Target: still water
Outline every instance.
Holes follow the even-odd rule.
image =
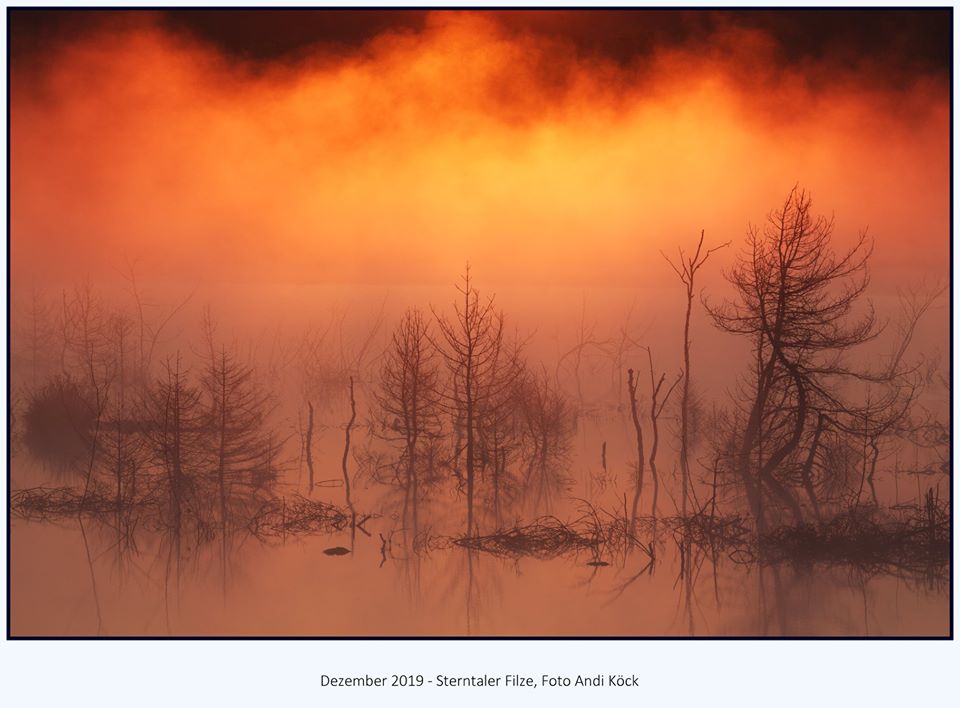
[[[721,560],[715,577],[708,561],[694,583],[689,609],[676,552],[658,560],[655,572],[636,576],[647,559],[628,559],[626,566],[589,567],[586,559],[503,560],[459,549],[437,552],[421,558],[407,558],[395,547],[383,563],[380,538],[358,535],[353,555],[329,556],[323,550],[350,543],[349,533],[331,537],[299,539],[272,547],[249,542],[234,556],[225,595],[219,563],[212,558],[182,572],[181,577],[165,580],[164,558],[119,559],[108,539],[87,530],[93,564],[88,563],[83,538],[75,523],[60,527],[14,521],[11,576],[12,635],[312,635],[317,636],[460,635],[533,636],[766,635],[947,635],[949,606],[947,590],[888,576],[869,577],[853,569],[758,568]]]
[[[760,565],[729,551],[696,554],[686,575],[675,536],[661,532],[654,550],[655,562],[639,547],[624,554],[608,547],[600,557],[572,552],[551,558],[504,558],[451,544],[448,538],[462,532],[462,497],[425,510],[420,551],[413,552],[375,484],[357,485],[357,509],[380,509],[385,512],[365,522],[361,530],[261,540],[239,534],[231,544],[225,569],[217,540],[194,549],[185,540],[179,565],[171,558],[170,544],[146,530],[137,535],[135,551],[120,551],[112,523],[72,518],[42,523],[13,518],[11,532],[11,631],[15,635],[576,636],[720,636],[739,635],[946,636],[949,632],[949,587],[943,566],[934,577],[846,566]],[[615,508],[624,482],[615,477],[601,494],[585,471],[578,474],[570,496],[597,499],[600,507]],[[583,462],[584,449],[598,449],[596,431],[582,425],[573,467]],[[562,519],[576,518],[576,503],[559,501],[551,511]],[[312,496],[340,504],[342,489],[317,488]],[[628,441],[608,435],[611,467]],[[296,493],[295,479],[276,490],[279,495]],[[323,459],[332,467],[335,443]],[[671,507],[668,483],[661,507]],[[908,490],[899,489],[900,502],[910,496]]]
[[[184,539],[177,562],[169,541],[145,526],[136,531],[134,547],[119,543],[111,518],[85,518],[81,527],[75,514],[41,522],[14,517],[11,526],[11,633],[15,635],[89,635],[522,636],[886,636],[905,635],[946,636],[949,632],[949,567],[941,565],[930,574],[861,566],[788,563],[761,565],[730,550],[684,554],[674,533],[662,532],[651,549],[605,549],[601,555],[572,551],[549,557],[502,557],[461,547],[450,540],[463,532],[463,497],[448,488],[422,513],[419,543],[416,552],[401,528],[396,500],[389,504],[382,487],[360,473],[357,453],[364,454],[371,439],[363,425],[372,402],[368,392],[358,391],[360,415],[350,459],[357,513],[373,515],[359,530],[258,539],[248,534],[235,534],[226,553],[215,539],[194,548]],[[581,417],[565,473],[571,485],[534,514],[549,513],[567,522],[582,514],[582,499],[603,510],[626,510],[636,456],[633,433],[623,401],[624,383],[608,363],[585,360],[568,395],[584,398],[603,402],[602,411]],[[343,393],[318,413],[316,451],[319,484],[310,498],[343,505],[343,490],[330,482],[339,478],[346,411]],[[286,498],[307,494],[303,456],[295,442],[303,435],[304,407],[296,381],[283,382],[293,369],[282,363],[272,367],[287,406],[279,412],[289,441],[288,466],[273,494]],[[920,504],[928,486],[946,487],[945,477],[925,479],[884,469],[877,477],[882,505]],[[660,514],[677,514],[675,430],[666,422],[662,431]],[[12,460],[12,489],[83,483],[51,477],[21,449]],[[730,372],[705,364],[700,368],[704,390],[720,391]],[[530,523],[535,517],[528,510],[505,513],[505,525]],[[698,499],[709,499],[709,480],[698,467]],[[640,502],[640,515],[652,513],[648,491]],[[659,361],[676,362],[677,353],[665,348]],[[743,510],[735,503],[722,505],[725,514]],[[728,356],[718,341],[708,352]],[[487,519],[483,531],[494,529]]]

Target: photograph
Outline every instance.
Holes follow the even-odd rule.
[[[592,645],[562,644],[586,663],[555,678],[519,663],[508,670],[463,660],[456,675],[423,660],[417,669],[323,668],[339,651],[365,652],[368,643],[300,643],[293,651],[315,655],[312,702],[428,689],[449,704],[459,687],[516,696],[524,687],[643,695],[643,652],[732,652],[705,639],[953,639],[952,376],[953,8],[843,7],[469,7],[7,7],[7,637],[8,651],[58,666],[107,644],[134,660],[150,644],[113,639],[228,639],[228,650],[269,655],[283,638],[382,640],[399,659],[399,638],[438,658],[456,648],[446,640],[688,640],[597,644],[609,661],[593,669]],[[880,644],[886,662],[914,651],[903,644],[830,642],[848,654]],[[536,655],[554,644],[514,641],[513,656]],[[751,641],[751,649],[775,657],[791,642]],[[813,687],[824,677],[797,665],[791,681]],[[921,642],[918,651],[947,651],[951,642]],[[928,682],[904,665],[895,680]]]

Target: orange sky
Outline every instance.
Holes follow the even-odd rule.
[[[946,80],[922,76],[895,89],[865,71],[822,62],[787,66],[775,60],[775,39],[756,31],[728,28],[696,46],[665,48],[625,65],[577,51],[562,40],[506,31],[487,15],[436,13],[423,31],[388,32],[359,47],[335,52],[316,49],[279,63],[246,63],[148,22],[51,46],[42,63],[12,64],[11,148],[12,256],[14,279],[104,277],[134,258],[148,274],[170,279],[267,280],[307,282],[448,283],[468,259],[489,283],[618,284],[670,279],[657,251],[691,241],[702,227],[714,241],[740,240],[749,221],[760,221],[796,181],[812,191],[817,208],[836,215],[840,240],[867,226],[876,239],[875,270],[879,284],[947,277],[949,182],[949,98]]]

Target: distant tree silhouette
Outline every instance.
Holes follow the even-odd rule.
[[[178,354],[163,364],[163,375],[147,392],[143,406],[144,428],[152,459],[161,476],[151,485],[155,501],[159,506],[161,522],[172,541],[171,556],[181,561],[184,535],[194,546],[212,537],[214,527],[211,497],[205,490],[206,472],[216,460],[216,451],[211,448],[212,423],[209,408],[204,405],[202,389],[191,382]]]
[[[28,313],[24,313],[25,324],[20,327],[19,335],[27,342],[28,355],[30,364],[30,378],[31,386],[34,390],[39,385],[40,377],[47,372],[51,353],[54,349],[55,341],[55,330],[53,322],[54,318],[51,306],[46,300],[42,291],[35,286],[31,289]]]
[[[539,374],[527,371],[518,382],[518,406],[521,447],[525,471],[522,483],[523,492],[530,501],[533,512],[549,511],[552,494],[570,485],[571,481],[565,471],[564,466],[570,453],[572,436],[576,426],[576,416],[574,406],[552,382],[544,370]]]
[[[236,353],[215,342],[213,324],[206,316],[207,353],[201,383],[207,409],[208,422],[204,431],[209,438],[220,541],[224,588],[226,583],[228,550],[233,532],[244,526],[256,509],[258,496],[272,486],[278,478],[276,451],[281,442],[268,426],[268,418],[274,407],[273,402],[257,383],[253,367],[240,361]]]

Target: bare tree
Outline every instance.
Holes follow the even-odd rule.
[[[143,405],[143,413],[145,434],[153,460],[161,476],[150,485],[160,509],[161,524],[172,540],[171,555],[179,564],[183,554],[182,540],[188,534],[193,547],[212,537],[212,518],[208,496],[205,492],[205,471],[209,469],[212,455],[210,433],[212,428],[209,408],[203,404],[203,391],[191,383],[179,355],[165,362],[163,376],[147,392]]]
[[[638,340],[639,334],[635,334],[631,325],[637,302],[633,302],[628,309],[615,339],[612,339],[603,347],[609,356],[611,365],[611,387],[617,398],[616,410],[620,413],[623,409],[623,382],[624,363],[635,351],[641,348]]]
[[[144,462],[143,440],[137,434],[137,424],[129,390],[130,360],[130,345],[132,322],[124,313],[116,313],[109,318],[107,329],[113,349],[113,367],[116,382],[111,409],[113,414],[108,427],[108,446],[112,453],[112,464],[115,487],[116,525],[119,541],[118,552],[125,548],[129,548],[133,541],[134,511],[137,501],[139,476]]]
[[[690,480],[689,452],[691,365],[690,352],[691,348],[690,325],[695,289],[696,274],[714,252],[729,245],[729,242],[704,250],[704,231],[702,231],[694,254],[688,255],[679,247],[676,262],[662,254],[673,269],[685,288],[686,306],[684,325],[683,354],[683,375],[680,406],[680,442],[681,492],[681,513],[686,517],[688,501]]]
[[[313,439],[315,414],[312,402],[307,400],[308,412],[308,421],[303,443],[305,448],[306,461],[308,469],[308,494],[312,494],[315,482],[315,476],[313,460]]]
[[[649,414],[652,431],[652,439],[649,460],[653,485],[652,513],[655,523],[658,515],[657,507],[659,492],[659,480],[656,462],[659,444],[659,419],[673,392],[683,378],[682,371],[677,377],[660,399],[661,390],[665,381],[666,374],[661,374],[658,380],[655,373],[651,347],[646,347],[648,357],[650,386],[651,390],[651,401]]]
[[[107,317],[101,302],[88,283],[75,289],[69,301],[64,294],[63,322],[65,363],[78,371],[78,380],[83,381],[87,392],[86,397],[92,403],[93,423],[83,494],[85,500],[90,490],[99,457],[102,453],[103,429],[110,401],[111,392],[116,376],[115,362],[110,349]]]
[[[212,323],[207,314],[205,328],[208,348],[202,382],[208,408],[210,443],[214,458],[213,462],[221,549],[222,575],[225,593],[230,541],[236,527],[243,527],[256,509],[259,495],[273,485],[279,474],[274,452],[280,442],[268,425],[268,419],[275,405],[258,383],[252,366],[243,362],[223,344],[216,345]]]
[[[378,405],[377,418],[372,427],[375,435],[387,441],[399,443],[402,448],[399,464],[394,466],[400,473],[395,476],[395,482],[403,492],[403,524],[411,528],[415,538],[418,527],[420,502],[425,486],[433,480],[433,470],[423,466],[424,459],[430,463],[429,447],[439,436],[441,429],[439,391],[439,374],[437,357],[428,337],[429,324],[419,310],[411,309],[406,312],[393,334],[382,364],[378,388],[373,394]]]
[[[531,507],[534,513],[549,511],[552,494],[568,486],[572,482],[563,470],[571,448],[571,439],[576,426],[576,417],[573,405],[550,380],[544,370],[539,374],[528,372],[519,381],[519,410],[522,442],[521,446],[525,469],[523,492],[529,498],[533,494]],[[605,442],[602,452],[605,457]]]
[[[634,375],[634,371],[631,367],[628,371],[628,389],[631,417],[634,428],[637,448],[637,459],[634,486],[634,491],[631,509],[630,524],[632,529],[636,521],[638,505],[642,492],[645,463],[643,433],[638,411],[637,390],[638,380]]]
[[[462,426],[465,439],[464,448],[465,470],[463,474],[456,470],[466,490],[468,535],[475,531],[475,496],[477,481],[476,475],[479,458],[478,440],[480,428],[488,417],[498,412],[499,406],[490,404],[501,401],[520,373],[514,357],[505,344],[503,315],[495,307],[493,297],[481,301],[479,292],[471,285],[469,265],[463,277],[463,284],[456,286],[462,301],[454,303],[455,316],[451,319],[434,312],[440,335],[433,343],[442,356],[453,382],[446,396],[444,405],[452,415],[455,423]]]
[[[345,441],[343,454],[341,463],[345,495],[346,506],[350,509],[354,522],[356,518],[356,515],[352,500],[350,479],[348,468],[349,453],[351,444],[351,432],[357,416],[354,384],[354,380],[351,375],[349,378],[349,398],[351,415],[345,427]]]
[[[483,495],[484,505],[496,528],[501,528],[504,511],[522,500],[522,481],[514,465],[522,455],[521,397],[523,393],[522,383],[525,366],[518,346],[514,342],[495,359],[484,394],[478,400],[476,421],[477,425],[476,447],[479,457],[481,479],[486,482]]]
[[[26,340],[30,365],[30,384],[33,389],[37,388],[41,376],[47,369],[49,358],[54,340],[53,312],[42,291],[35,286],[31,288],[29,311],[22,316],[27,321],[19,329],[19,336]]]
[[[773,502],[788,509],[797,520],[803,517],[802,507],[790,489],[796,469],[813,504],[817,499],[809,473],[825,432],[829,427],[840,433],[852,433],[857,416],[862,420],[866,410],[847,401],[842,393],[851,381],[894,381],[902,372],[895,366],[877,374],[851,369],[844,361],[844,353],[872,339],[879,330],[869,304],[859,316],[855,309],[869,282],[867,266],[872,247],[862,231],[853,246],[837,255],[832,248],[833,220],[814,215],[808,193],[794,187],[780,208],[769,214],[765,228],[749,227],[746,248],[726,277],[736,291],[736,300],[706,306],[718,328],[753,340],[755,368],[743,389],[744,417],[733,464],[745,488],[753,512],[762,530],[764,523],[764,494],[769,494]],[[895,408],[902,392],[899,387],[881,400],[869,402],[867,409],[877,411]],[[804,444],[810,445],[806,455],[801,454]]]

